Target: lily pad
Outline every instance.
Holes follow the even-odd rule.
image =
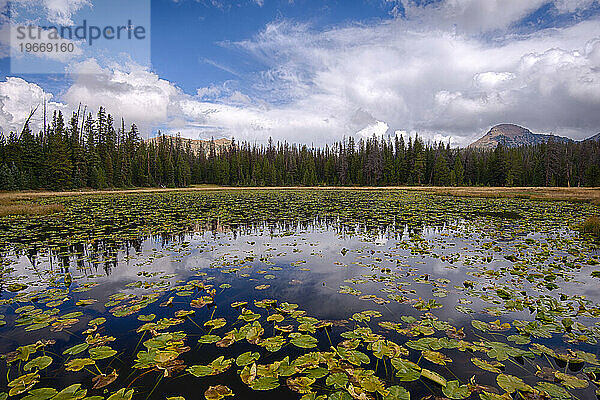
[[[109,358],[117,354],[117,351],[107,346],[100,346],[89,349],[90,358],[94,360],[100,360],[104,359]]]
[[[34,368],[35,368],[39,371],[44,369],[49,366],[52,362],[52,358],[48,356],[41,356],[32,360],[25,364],[24,368],[23,366],[24,371],[29,371]]]
[[[226,386],[222,385],[219,385],[215,386],[211,386],[205,391],[204,395],[206,399],[207,400],[219,400],[225,397],[234,395],[232,391]]]
[[[260,358],[260,354],[257,352],[252,352],[248,351],[248,352],[243,353],[237,357],[236,361],[235,361],[238,366],[244,366],[250,364],[251,364],[256,361]]]

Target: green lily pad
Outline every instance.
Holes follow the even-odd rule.
[[[217,329],[222,327],[226,325],[227,321],[223,318],[218,318],[216,319],[210,320],[204,323],[205,328],[206,327],[209,327],[213,329]]]
[[[328,369],[320,367],[315,368],[309,369],[304,371],[307,377],[314,379],[318,379],[327,376],[329,373]]]
[[[512,393],[516,391],[531,391],[531,386],[527,385],[519,378],[512,375],[501,374],[497,376],[497,381],[498,385],[508,393]]]
[[[250,387],[254,390],[261,390],[259,391],[267,390],[271,390],[276,388],[280,386],[278,379],[273,377],[261,377],[251,382]]]
[[[64,356],[65,355],[75,355],[80,353],[84,351],[89,347],[89,343],[83,343],[76,345],[69,348],[63,351]]]
[[[89,358],[78,358],[72,360],[65,364],[66,370],[71,371],[79,371],[85,367],[86,366],[95,364],[95,361]]]
[[[433,371],[426,369],[422,368],[424,369],[421,369],[421,376],[430,380],[442,386],[442,387],[446,386],[447,382],[445,378],[444,378],[439,374]]]
[[[20,376],[9,382],[8,383],[8,387],[10,388],[9,392],[9,396],[15,396],[25,392],[34,386],[39,380],[40,375],[36,372]]]
[[[98,317],[100,318],[96,318],[88,322],[88,325],[92,326],[96,326],[104,324],[106,322],[106,318],[102,317]]]
[[[49,366],[52,362],[52,358],[48,356],[40,356],[30,361],[23,367],[24,371],[29,371],[34,368],[37,368],[38,371],[44,369]]]
[[[220,338],[222,337],[215,335],[204,335],[200,337],[199,342],[199,343],[208,344],[215,343],[222,339]]]
[[[388,390],[388,394],[384,396],[384,400],[410,400],[411,396],[410,397],[410,393],[408,390],[401,386],[391,386]]]
[[[345,388],[348,382],[348,377],[345,373],[341,373],[337,372],[332,374],[327,377],[326,382],[327,386],[332,386],[337,389],[341,389]]]
[[[104,359],[109,358],[117,354],[117,351],[107,346],[100,346],[89,349],[90,358],[96,360],[100,360]]]
[[[305,348],[313,348],[317,346],[318,340],[315,338],[311,336],[306,334],[293,333],[289,335],[290,339],[290,342],[296,346],[298,347]]]
[[[443,393],[449,398],[458,400],[467,398],[471,395],[471,391],[467,385],[460,385],[459,381],[454,380],[452,381],[448,381],[446,385],[442,389]]]
[[[330,396],[326,399],[329,400],[353,400],[353,397],[346,391],[338,391],[328,395]]]
[[[495,373],[501,373],[504,368],[503,364],[499,362],[488,362],[488,361],[477,358],[470,358],[473,363],[473,364],[484,370]]]
[[[439,352],[435,351],[426,350],[422,352],[423,357],[428,360],[439,365],[445,365],[448,363],[452,362],[452,359]]]
[[[535,388],[540,391],[548,393],[553,399],[564,399],[562,400],[572,399],[571,394],[564,388],[549,382],[540,382],[536,384]]]
[[[81,399],[85,397],[87,393],[87,389],[80,389],[82,384],[73,384],[62,390],[51,400],[77,400]]]
[[[260,358],[260,354],[257,352],[252,352],[248,351],[248,352],[243,353],[237,357],[236,361],[235,361],[238,366],[244,366],[250,364],[251,364],[256,361]]]
[[[109,396],[107,400],[131,400],[133,396],[134,392],[134,389],[127,390],[126,388],[122,388],[110,396]]]
[[[29,391],[27,396],[23,397],[22,400],[46,400],[51,398],[55,396],[58,392],[56,389],[52,388],[41,388],[37,389],[33,389]]]

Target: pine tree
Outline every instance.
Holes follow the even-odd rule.
[[[425,155],[423,143],[421,141],[416,135],[415,137],[413,148],[414,155],[413,176],[413,182],[418,185],[422,184],[425,174]]]
[[[454,185],[458,186],[462,186],[464,182],[464,169],[460,154],[459,152],[455,157],[453,168],[454,176]]]
[[[435,162],[433,184],[439,186],[448,186],[450,183],[450,170],[448,166],[447,162],[444,156],[440,154]]]
[[[41,146],[31,131],[28,124],[25,124],[20,138],[22,153],[22,170],[23,188],[28,189],[37,189],[41,187],[43,183],[40,179],[42,175],[43,169],[42,149]]]
[[[505,186],[506,182],[507,162],[505,148],[500,142],[496,147],[492,154],[489,162],[488,175],[489,183],[493,186]]]
[[[90,112],[84,124],[85,146],[85,158],[87,163],[86,168],[87,174],[86,181],[88,187],[95,188],[101,188],[101,173],[100,158],[97,149],[97,143],[95,127],[95,122]]]
[[[67,143],[67,133],[65,129],[62,113],[54,111],[52,125],[48,135],[48,149],[47,172],[48,170],[47,180],[52,188],[62,189],[71,187],[72,166],[70,156],[70,152]]]

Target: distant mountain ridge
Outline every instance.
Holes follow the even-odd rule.
[[[469,145],[468,148],[493,149],[500,143],[507,147],[517,147],[521,146],[534,145],[547,142],[551,140],[562,143],[567,143],[574,142],[572,139],[560,136],[549,134],[540,134],[532,133],[529,129],[513,124],[500,124],[493,127],[481,138]],[[598,138],[593,140],[600,140],[599,133]]]
[[[181,138],[184,148],[189,141],[191,149],[194,154],[198,154],[201,150],[208,154],[210,150],[210,146],[211,142],[214,143],[215,149],[216,154],[218,154],[224,149],[230,146],[232,142],[230,139],[222,138],[212,140],[202,140],[185,138]],[[161,136],[157,136],[146,140],[147,143],[153,143],[154,145],[158,145]],[[176,141],[177,137],[169,135],[162,135],[166,139],[172,139]]]

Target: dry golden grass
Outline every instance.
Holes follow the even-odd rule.
[[[59,204],[44,204],[26,203],[18,202],[13,199],[4,197],[0,197],[0,217],[22,215],[40,216],[53,214],[64,211],[64,206]]]
[[[200,185],[187,188],[146,188],[103,190],[83,190],[56,192],[45,191],[31,192],[8,192],[0,193],[0,202],[8,200],[21,200],[41,197],[72,196],[94,194],[115,194],[169,192],[220,191],[274,190],[301,190],[305,189],[320,190],[408,190],[421,191],[443,195],[471,197],[506,198],[520,198],[536,200],[582,202],[600,205],[600,188],[558,187],[443,187],[407,186],[385,187],[333,187],[329,186],[313,187],[227,187],[211,185]]]
[[[591,216],[593,217],[590,217],[582,224],[581,229],[583,232],[592,234],[597,237],[600,238],[600,217],[596,216]]]
[[[430,187],[416,189],[444,195],[448,195],[468,197],[514,198],[521,198],[535,200],[579,202],[590,203],[600,205],[600,188],[586,188],[546,187],[444,187],[442,188]]]

